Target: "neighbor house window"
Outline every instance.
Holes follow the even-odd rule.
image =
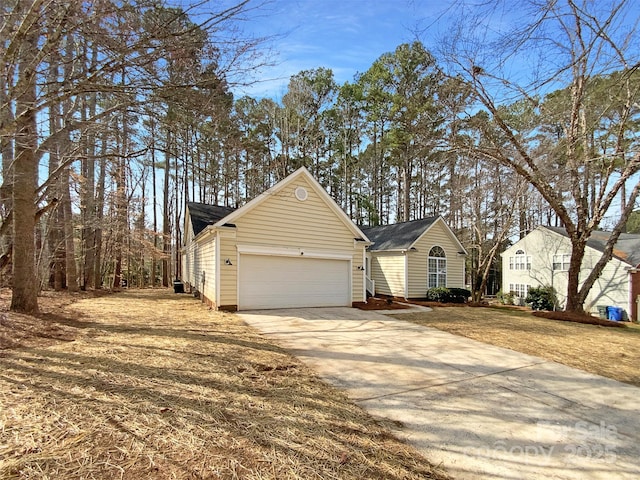
[[[568,271],[570,266],[570,262],[571,254],[558,254],[553,256],[553,270]]]
[[[440,246],[435,246],[429,251],[428,264],[428,288],[442,287],[446,287],[446,273],[447,267],[445,251]]]
[[[527,256],[523,250],[517,250],[514,256],[509,257],[509,270],[531,270],[531,256]]]
[[[514,296],[524,298],[527,296],[530,285],[520,284],[509,284],[509,288],[510,292],[514,294]]]

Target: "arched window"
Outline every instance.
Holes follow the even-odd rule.
[[[518,249],[513,257],[509,257],[509,270],[531,270],[531,256],[527,256],[524,250]]]
[[[447,267],[446,254],[443,248],[439,246],[435,246],[429,251],[428,262],[428,288],[441,287],[446,287],[446,279]]]

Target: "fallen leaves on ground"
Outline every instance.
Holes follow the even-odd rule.
[[[211,311],[191,296],[174,294],[166,290],[140,290],[95,298],[81,297],[49,310],[46,318],[31,318],[32,336],[26,335],[14,346],[0,351],[0,478],[201,479],[442,479],[447,477],[410,447],[393,437],[387,428],[349,401],[343,393],[322,382],[309,368],[245,324],[235,315]],[[18,323],[3,326],[5,334]],[[65,338],[48,338],[58,331]],[[39,324],[46,335],[37,334]]]

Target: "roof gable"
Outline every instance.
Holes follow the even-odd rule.
[[[208,226],[214,224],[237,209],[233,209],[235,208],[214,205],[210,205],[193,202],[188,202],[187,207],[193,231],[194,237],[198,235],[203,230]]]
[[[354,224],[347,215],[337,204],[305,167],[300,168],[278,183],[243,206],[231,212],[226,216],[217,221],[213,226],[222,226],[230,223],[234,223],[240,218],[260,205],[267,201],[279,192],[294,182],[302,176],[306,178],[308,184],[321,199],[352,233],[356,239],[369,242],[368,238],[358,226]]]
[[[393,224],[366,228],[362,228],[367,236],[373,243],[370,248],[371,251],[394,250],[405,250],[410,248],[427,229],[436,221],[438,217],[429,217],[427,218]]]
[[[421,219],[382,226],[368,228],[362,229],[374,244],[370,247],[370,251],[388,251],[407,250],[411,248],[437,223],[441,223],[447,232],[458,245],[461,250],[466,252],[464,248],[455,235],[440,216],[434,216]]]
[[[634,267],[640,265],[640,235],[636,234],[621,233],[612,252],[613,257]],[[600,252],[604,252],[606,244],[611,235],[611,232],[603,231],[593,231],[587,242],[587,246],[592,248]],[[543,226],[543,228],[568,238],[569,236],[565,228],[557,227]]]
[[[504,249],[499,255],[504,256],[510,255],[512,251],[516,251],[519,249],[526,250],[524,247],[526,243],[526,238],[538,231],[539,227],[538,227],[533,230],[523,237],[518,239],[516,242]]]
[[[612,252],[612,256],[618,260],[635,267],[640,265],[640,235],[622,233],[619,238]],[[593,231],[586,246],[602,253],[612,232],[602,231]],[[525,238],[537,231],[544,230],[564,238],[570,240],[569,236],[565,228],[549,226],[539,226],[529,233]],[[513,250],[519,247],[524,240],[523,238],[505,250],[501,255],[507,255]]]

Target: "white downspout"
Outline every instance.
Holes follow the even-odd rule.
[[[216,230],[215,237],[215,251],[214,255],[215,267],[215,305],[216,303],[215,309],[218,310],[220,306],[220,269],[220,232]]]
[[[408,255],[408,251],[404,251],[405,263],[404,261],[405,265],[404,264],[405,271],[404,294],[404,298],[407,299],[409,298],[409,273],[408,266],[409,268]]]
[[[370,272],[367,272],[366,265],[367,264],[366,259],[366,247],[363,246],[362,251],[362,264],[363,268],[361,274],[362,272],[362,287],[363,285],[362,297],[361,301],[367,302],[367,274]]]

